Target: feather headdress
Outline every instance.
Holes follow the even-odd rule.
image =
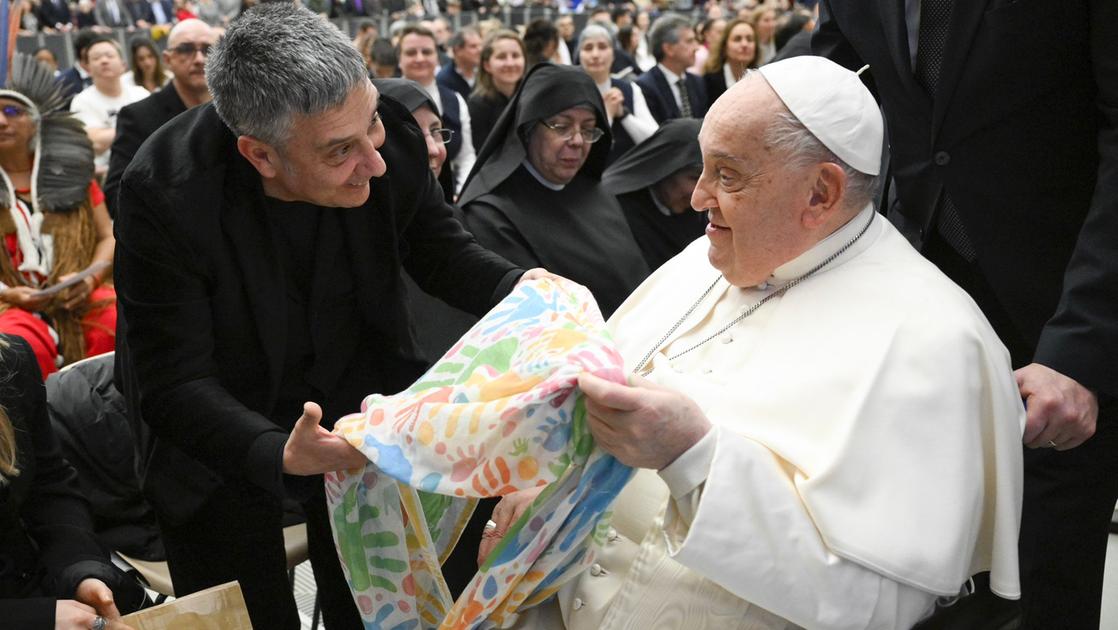
[[[34,153],[31,189],[32,202],[45,212],[65,212],[77,207],[87,200],[89,183],[94,177],[94,156],[92,144],[81,123],[64,107],[65,99],[51,72],[30,55],[15,54],[12,59],[9,77],[6,85],[0,91],[0,97],[16,100],[28,108],[28,112],[36,124],[37,131],[30,148]],[[5,173],[0,180],[0,204],[11,208],[14,202],[10,181]]]

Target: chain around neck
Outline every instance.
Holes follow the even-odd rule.
[[[780,287],[751,306],[739,316],[723,326],[719,330],[680,352],[668,357],[668,361],[674,360],[700,347],[719,336],[750,316],[771,299],[784,295],[792,288],[810,277],[838,258],[857,242],[867,231],[874,219],[875,211],[871,211],[869,219],[857,234],[836,251],[811,269]],[[651,372],[648,365],[653,355],[680,327],[709,295],[725,276],[719,275],[715,280],[691,306],[648,351],[632,371],[643,376]]]

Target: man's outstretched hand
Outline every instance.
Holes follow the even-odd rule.
[[[343,438],[328,431],[320,426],[322,415],[321,407],[313,402],[305,402],[303,410],[303,414],[297,421],[284,448],[283,455],[283,473],[306,476],[341,470],[363,467],[368,461],[364,455],[352,446]]]

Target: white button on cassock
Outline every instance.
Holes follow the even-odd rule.
[[[584,603],[582,599],[576,597],[572,602],[573,609],[578,610],[583,607]]]
[[[591,566],[589,571],[591,575],[596,577],[604,574],[605,572],[599,564],[596,563]]]

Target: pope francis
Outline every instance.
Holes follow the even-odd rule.
[[[520,616],[522,628],[625,629],[909,628],[961,591],[970,575],[989,570],[992,591],[1009,599],[1019,595],[1016,555],[1022,484],[1021,439],[1025,415],[1005,349],[970,298],[922,258],[872,206],[883,141],[878,106],[855,74],[819,57],[798,57],[766,66],[744,78],[713,105],[699,134],[704,167],[691,204],[710,216],[706,234],[645,281],[611,318],[609,325],[633,375],[629,387],[582,375],[594,438],[622,462],[642,469],[615,503],[613,526],[595,564],[548,603]],[[533,497],[529,492],[504,498],[480,551],[483,556]]]

